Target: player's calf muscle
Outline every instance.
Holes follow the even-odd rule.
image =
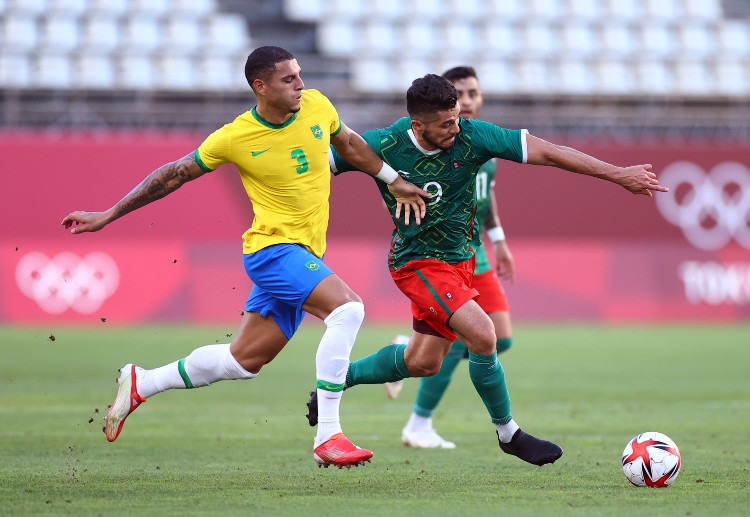
[[[411,376],[416,377],[428,377],[436,374],[440,369],[442,361],[437,362],[433,361],[429,363],[412,363],[406,362],[406,366]]]

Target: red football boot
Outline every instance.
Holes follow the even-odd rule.
[[[363,465],[373,457],[373,452],[354,445],[350,440],[345,437],[343,433],[338,433],[314,449],[314,459],[319,467],[326,467],[333,465],[339,468]]]
[[[127,364],[119,370],[121,375],[117,380],[119,387],[115,398],[104,419],[105,423],[104,429],[106,437],[109,442],[115,441],[119,435],[126,419],[139,405],[147,400],[139,395],[137,391],[136,380],[136,365],[132,364]]]

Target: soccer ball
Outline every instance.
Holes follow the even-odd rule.
[[[622,459],[622,465],[624,474],[633,485],[641,487],[667,487],[675,481],[681,469],[681,456],[677,446],[668,436],[657,432],[645,432],[636,436],[628,443],[623,452]]]

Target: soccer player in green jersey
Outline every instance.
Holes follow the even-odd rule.
[[[404,180],[377,156],[362,138],[342,123],[334,106],[320,91],[305,88],[295,56],[280,47],[265,46],[255,49],[247,58],[244,74],[257,99],[257,105],[210,135],[194,152],[156,169],[112,208],[102,212],[73,211],[61,221],[74,235],[98,231],[119,218],[169,194],[226,163],[235,163],[254,211],[254,221],[243,237],[244,267],[253,284],[241,322],[231,343],[200,346],[186,357],[152,370],[129,364],[120,369],[117,394],[105,417],[105,435],[110,442],[119,436],[127,417],[150,397],[171,389],[188,389],[206,386],[223,380],[252,379],[279,354],[297,330],[306,311],[323,320],[326,327],[316,355],[317,388],[320,394],[321,423],[314,441],[313,458],[319,466],[353,466],[369,460],[373,453],[355,445],[343,435],[338,412],[351,349],[364,317],[363,301],[323,262],[329,213],[330,170],[327,158],[329,144],[369,174],[383,181],[398,198],[407,220],[411,210],[418,224],[424,211],[423,191]]]
[[[508,299],[499,278],[513,281],[515,272],[514,260],[506,241],[499,217],[493,189],[497,160],[492,158],[480,167],[476,179],[477,224],[484,228],[493,245],[495,260],[495,269],[490,263],[481,237],[476,252],[476,264],[471,286],[479,292],[477,303],[489,316],[493,323],[496,336],[496,349],[499,354],[509,349],[512,343],[512,327]],[[432,415],[449,386],[453,373],[461,360],[468,358],[468,347],[458,338],[443,360],[440,370],[434,376],[422,377],[411,416],[402,431],[402,441],[405,445],[420,448],[455,448],[455,443],[442,438],[432,426]],[[468,66],[458,66],[447,71],[442,75],[451,82],[457,91],[461,118],[476,119],[483,104],[483,95],[475,69]],[[394,399],[399,396],[404,380],[384,384],[388,397]],[[397,336],[391,343],[408,343],[408,336]]]
[[[436,374],[455,339],[460,338],[468,347],[470,377],[490,416],[501,450],[535,465],[551,464],[562,455],[562,448],[524,432],[512,418],[510,399],[503,369],[497,358],[495,330],[492,321],[475,300],[479,293],[471,286],[480,232],[476,226],[476,176],[481,166],[493,157],[529,164],[551,166],[617,183],[633,193],[651,196],[653,191],[666,191],[648,165],[621,167],[609,164],[571,148],[556,145],[532,136],[525,130],[510,130],[486,122],[461,118],[456,89],[446,78],[430,74],[413,82],[406,95],[409,118],[400,119],[389,128],[365,132],[362,136],[379,156],[396,169],[410,171],[407,179],[432,194],[422,224],[409,226],[395,218],[388,264],[392,277],[399,288],[412,301],[413,333],[408,344],[391,344],[366,357],[350,363],[345,382],[347,387],[396,381],[409,377],[424,377]],[[333,152],[333,172],[357,169]],[[310,401],[308,418],[312,426],[317,423],[317,397],[314,391]],[[386,189],[378,185],[389,212],[394,216],[396,207],[393,197]]]

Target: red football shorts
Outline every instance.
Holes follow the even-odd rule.
[[[485,312],[489,314],[496,312],[509,312],[509,305],[507,297],[502,285],[494,270],[491,270],[473,277],[472,287],[479,292],[479,297],[475,300]]]
[[[397,286],[412,302],[411,306],[414,319],[414,328],[417,332],[439,336],[455,341],[457,337],[448,326],[448,321],[455,311],[469,300],[475,298],[480,294],[472,287],[473,271],[476,263],[473,256],[470,260],[454,265],[431,259],[414,260],[397,270],[391,272],[392,277]]]

